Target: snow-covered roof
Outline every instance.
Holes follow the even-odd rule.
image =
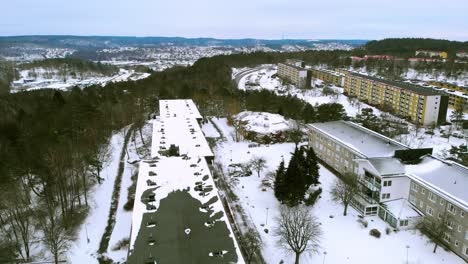
[[[159,117],[153,121],[153,130],[151,155],[153,157],[157,156],[160,150],[168,150],[172,144],[179,147],[179,153],[193,156],[203,156],[201,157],[213,156],[211,149],[196,119],[192,117],[181,117],[163,118]]]
[[[420,217],[421,215],[407,200],[402,198],[403,199],[398,199],[386,202],[383,203],[388,211],[396,217],[396,218],[401,219],[407,219],[416,217]]]
[[[172,100],[159,100],[160,115],[162,119],[176,117],[186,117],[198,119],[201,119],[202,117],[198,109],[194,103],[192,99],[176,99]]]
[[[405,169],[404,164],[401,163],[398,159],[394,158],[369,158],[368,160],[372,165],[379,173],[379,174],[383,176],[388,175],[396,175],[403,174],[405,173]]]
[[[276,133],[280,131],[284,131],[291,128],[291,122],[287,120],[281,115],[277,114],[273,114],[265,112],[254,112],[246,111],[242,112],[235,116],[236,119],[246,122],[245,129],[249,131],[255,132],[261,134],[269,134]]]
[[[392,157],[396,150],[404,150],[410,148],[394,140],[379,134],[356,124],[346,121],[332,121],[330,122],[309,124],[310,126],[333,138],[339,142],[368,158],[379,157]]]
[[[454,162],[444,161],[429,155],[424,157],[419,164],[405,166],[406,174],[419,182],[424,183],[444,194],[467,208],[468,208],[468,168]]]

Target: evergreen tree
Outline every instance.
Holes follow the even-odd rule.
[[[279,201],[283,201],[285,198],[286,191],[285,190],[285,170],[284,160],[282,160],[276,172],[274,186],[274,192],[275,196]]]
[[[319,169],[317,157],[312,147],[309,147],[306,151],[306,163],[305,167],[306,171],[306,181],[307,187],[308,187],[313,184],[318,184],[319,182],[318,177],[319,179]]]
[[[304,198],[307,187],[306,188],[306,183],[304,169],[304,159],[302,150],[296,148],[292,156],[287,169],[285,173],[285,183],[286,197],[283,201],[290,206],[295,206],[299,204]]]

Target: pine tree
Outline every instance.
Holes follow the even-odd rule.
[[[286,193],[285,190],[285,170],[284,160],[282,160],[276,172],[275,180],[274,185],[274,193],[276,198],[280,201],[284,201]]]
[[[292,156],[285,174],[284,178],[286,183],[285,186],[286,193],[287,191],[285,202],[290,206],[295,206],[299,204],[304,198],[305,193],[307,188],[306,185],[304,169],[303,165],[304,161],[303,151],[296,148]]]
[[[313,184],[318,184],[319,182],[318,177],[319,179],[319,167],[317,157],[312,147],[309,147],[306,152],[306,181],[307,187],[308,187]]]

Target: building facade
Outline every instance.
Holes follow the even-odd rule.
[[[289,60],[285,63],[279,63],[277,73],[280,78],[287,81],[302,89],[308,87],[307,74],[307,70],[297,65],[301,65],[300,62],[294,61],[289,61]],[[290,64],[287,62],[290,62],[294,64]]]
[[[448,96],[434,90],[406,83],[396,82],[355,73],[351,73],[345,76],[344,90],[346,95],[356,97],[360,100],[380,108],[385,111],[390,111],[399,116],[407,118],[414,123],[425,125],[438,124],[446,120],[448,101]]]
[[[431,156],[432,149],[412,149],[391,139],[353,123],[344,121],[333,121],[324,123],[309,124],[309,147],[313,148],[318,158],[345,177],[347,173],[355,173],[358,178],[360,192],[352,200],[351,205],[364,216],[377,215],[395,229],[404,229],[413,228],[425,217],[437,217],[445,219],[449,231],[444,234],[445,245],[466,261],[468,261],[468,194],[468,168],[456,163],[442,160]]]
[[[323,69],[310,69],[311,75],[314,78],[322,80],[326,82],[331,83],[337,86],[343,87],[344,85],[344,77],[345,75],[341,73],[329,70]]]
[[[441,90],[445,92],[449,97],[449,101],[448,106],[453,109],[463,109],[464,112],[468,112],[468,87],[466,86],[459,86],[455,84],[443,82],[430,81],[429,84],[435,86],[439,90]]]

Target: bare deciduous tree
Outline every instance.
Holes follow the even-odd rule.
[[[262,157],[253,157],[250,162],[251,162],[252,168],[257,172],[257,176],[260,177],[260,173],[263,169],[267,168],[266,164],[266,160]]]
[[[445,211],[440,217],[436,217],[426,216],[417,224],[417,228],[423,233],[427,235],[434,243],[433,253],[436,253],[437,247],[440,245],[444,245],[448,243],[445,240],[445,236],[449,236],[452,234],[452,230],[449,226],[451,223],[453,226],[453,217]]]
[[[336,179],[334,184],[330,192],[333,200],[343,205],[344,209],[343,215],[346,216],[347,214],[347,209],[349,204],[353,198],[359,191],[357,179],[357,175],[350,173],[344,175],[343,179]]]
[[[278,219],[278,228],[275,233],[279,238],[279,245],[295,253],[295,264],[299,264],[300,255],[306,251],[317,252],[319,248],[319,244],[322,233],[320,226],[316,218],[312,216],[306,207],[298,206],[290,208],[286,206],[282,206],[280,209],[280,215]]]
[[[47,202],[48,205],[45,206],[44,210],[38,217],[38,225],[43,232],[43,240],[45,244],[52,254],[54,258],[54,263],[58,264],[60,256],[68,247],[69,237],[63,222],[59,214],[56,209],[57,205],[52,202]]]

